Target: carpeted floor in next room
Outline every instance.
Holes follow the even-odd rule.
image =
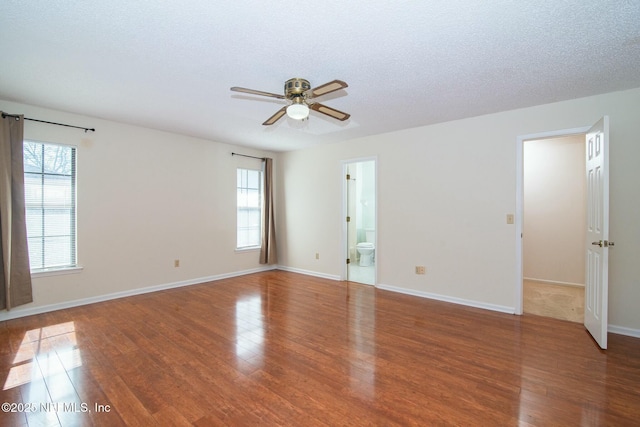
[[[584,319],[584,288],[577,286],[560,285],[530,280],[524,280],[523,288],[524,300],[524,312],[527,314],[534,314],[542,316],[582,323]]]

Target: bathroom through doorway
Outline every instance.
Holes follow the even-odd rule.
[[[377,260],[376,179],[376,158],[368,158],[343,162],[343,211],[344,215],[343,240],[343,246],[345,254],[345,267],[343,277],[346,280],[371,285],[376,285]]]

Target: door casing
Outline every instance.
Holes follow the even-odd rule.
[[[550,139],[551,138],[575,135],[586,135],[591,126],[576,128],[523,135],[517,137],[516,146],[516,202],[515,225],[516,268],[516,275],[515,282],[516,286],[515,299],[515,314],[519,315],[523,315],[523,242],[522,238],[523,228],[524,206],[524,142],[530,140]]]

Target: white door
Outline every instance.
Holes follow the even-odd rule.
[[[585,306],[584,325],[602,349],[607,349],[608,307],[608,263],[609,247],[614,245],[609,240],[609,178],[608,163],[609,122],[607,115],[596,123],[586,134],[587,209],[586,258]]]
[[[355,248],[357,243],[356,239],[357,235],[356,226],[356,214],[355,210],[356,196],[356,188],[354,170],[355,172],[355,163],[351,163],[347,165],[347,172],[345,176],[347,184],[346,193],[346,205],[347,213],[346,217],[347,243],[347,280],[352,281],[357,281],[357,275],[355,275],[351,267],[357,263],[357,256]]]

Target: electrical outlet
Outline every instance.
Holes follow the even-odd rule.
[[[426,269],[425,266],[416,266],[415,269],[415,274],[422,275],[424,275],[426,273]]]
[[[318,260],[319,260],[319,254],[317,251],[315,254],[315,259]]]
[[[507,224],[514,224],[514,214],[507,214],[506,216],[506,220]]]
[[[174,262],[174,267],[180,267],[180,261],[179,259],[175,259]]]

